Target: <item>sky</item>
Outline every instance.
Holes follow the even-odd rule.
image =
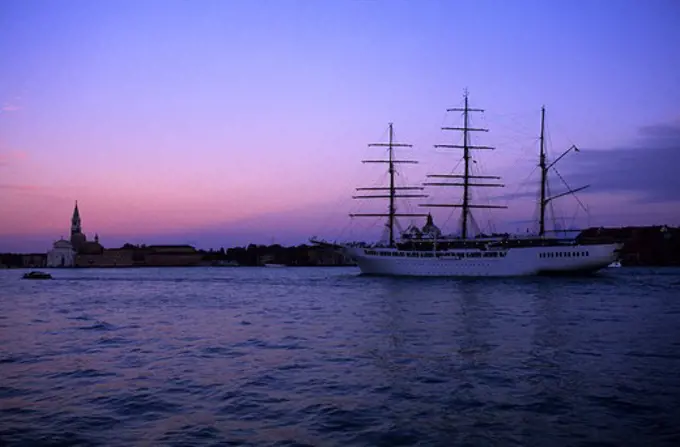
[[[384,165],[361,164],[361,160],[385,156],[384,151],[366,144],[386,140],[388,123],[393,122],[396,139],[414,145],[396,154],[421,163],[400,166],[399,184],[420,185],[427,174],[459,172],[460,151],[437,151],[432,145],[460,143],[460,134],[439,129],[462,124],[460,114],[445,109],[460,106],[466,88],[471,106],[486,109],[471,116],[472,124],[489,128],[489,133],[475,133],[473,143],[495,146],[496,150],[475,152],[475,173],[503,176],[503,190],[475,191],[473,201],[509,206],[506,210],[474,212],[481,230],[520,231],[535,228],[538,142],[541,106],[545,105],[548,154],[553,159],[574,144],[581,150],[564,156],[551,176],[551,193],[590,184],[578,197],[555,200],[555,213],[564,227],[680,224],[680,81],[680,4],[673,0],[597,2],[537,1],[338,0],[330,3],[307,0],[134,1],[4,0],[0,10],[0,251],[47,251],[55,239],[68,235],[73,204],[78,200],[84,231],[91,240],[96,232],[105,248],[131,243],[188,243],[204,248],[260,243],[299,244],[313,236],[334,240],[378,237],[384,222],[373,218],[348,218],[350,212],[385,212],[384,200],[351,200],[356,187],[385,183]],[[431,211],[445,232],[458,232],[458,210],[424,208],[420,203],[460,203],[460,188],[428,188],[428,199],[399,204],[400,210]]]

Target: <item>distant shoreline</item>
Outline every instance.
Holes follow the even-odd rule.
[[[48,270],[60,270],[112,269],[129,269],[152,268],[205,268],[226,269],[249,268],[268,268],[263,265],[248,265],[230,266],[208,265],[143,265],[121,266],[94,266],[53,267],[41,267],[19,266],[1,266],[0,270],[9,270],[34,269],[38,268]],[[356,267],[356,264],[345,264],[341,265],[281,265],[281,268],[339,268]]]
[[[336,251],[325,247],[303,244],[295,246],[267,245],[249,244],[245,246],[205,250],[195,248],[189,245],[141,245],[125,244],[119,248],[106,249],[100,246],[97,252],[85,251],[76,253],[74,265],[70,266],[49,268],[130,268],[153,267],[214,267],[218,268],[251,267],[266,267],[265,264],[293,267],[349,267],[355,265],[352,261]],[[636,266],[653,267],[680,266],[680,228],[663,225],[643,227],[616,227],[612,228],[594,227],[582,231],[576,240],[617,240],[624,243],[619,257],[622,267]],[[47,268],[46,253],[0,253],[0,268]]]

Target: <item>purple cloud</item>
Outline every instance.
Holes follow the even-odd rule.
[[[23,191],[21,192],[31,191],[29,192],[43,190],[43,187],[37,185],[21,184],[0,184],[0,190],[5,189],[3,190]]]
[[[1,109],[0,110],[4,112],[14,112],[22,109],[21,107],[15,104],[7,102],[3,104]]]
[[[579,163],[569,163],[569,169],[564,174],[571,185],[592,184],[591,192],[631,193],[640,197],[640,201],[647,203],[680,201],[680,178],[677,174],[677,168],[680,164],[680,123],[641,127],[639,140],[627,146],[602,150],[583,150],[579,155]]]

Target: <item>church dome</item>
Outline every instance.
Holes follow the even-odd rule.
[[[57,240],[59,241],[54,242],[53,247],[56,249],[60,249],[58,248],[65,249],[72,249],[72,243],[68,241],[63,239]]]

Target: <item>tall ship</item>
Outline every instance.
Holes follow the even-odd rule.
[[[541,108],[540,147],[538,162],[541,177],[539,194],[538,233],[531,235],[496,234],[489,236],[479,233],[472,236],[474,220],[473,209],[503,209],[507,206],[473,203],[471,192],[474,188],[502,188],[500,176],[480,175],[472,171],[472,150],[494,150],[491,146],[472,145],[469,138],[473,132],[485,132],[489,130],[470,126],[470,114],[484,110],[469,107],[467,91],[464,93],[463,108],[448,108],[446,112],[462,112],[463,122],[462,127],[442,127],[442,130],[462,132],[462,145],[440,144],[434,148],[462,150],[462,173],[430,174],[422,185],[400,186],[395,185],[396,165],[412,164],[418,161],[397,159],[394,154],[396,148],[412,147],[408,144],[394,142],[393,125],[389,124],[388,142],[368,144],[387,149],[387,159],[367,160],[362,162],[386,164],[390,183],[385,186],[356,188],[359,194],[352,197],[358,199],[387,199],[387,212],[350,214],[351,217],[386,217],[387,242],[340,244],[312,239],[312,243],[334,249],[356,262],[363,274],[402,276],[428,276],[493,277],[526,276],[546,274],[579,274],[596,272],[617,261],[622,244],[618,242],[549,236],[546,227],[546,211],[553,200],[584,190],[588,185],[550,196],[548,186],[548,173],[566,154],[579,149],[573,145],[553,161],[548,162],[545,145],[545,108]],[[457,203],[419,203],[418,207],[447,208],[461,208],[460,229],[458,234],[444,235],[434,224],[431,213],[413,213],[397,211],[397,199],[426,199],[425,187],[462,188],[462,193]],[[398,232],[397,218],[425,218],[425,225],[421,228],[411,224],[405,231]]]

